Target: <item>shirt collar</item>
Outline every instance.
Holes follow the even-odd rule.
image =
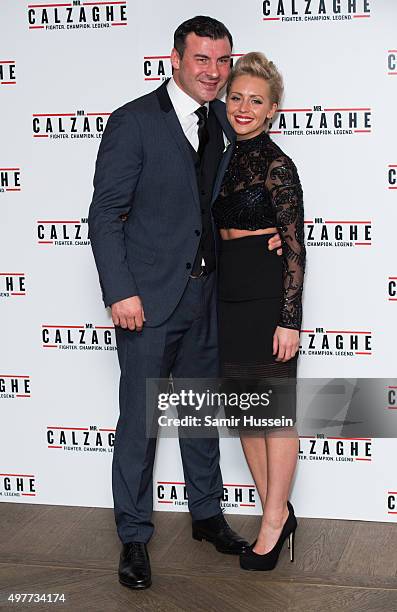
[[[167,85],[167,90],[171,100],[174,109],[178,115],[182,117],[186,117],[194,113],[200,106],[197,101],[192,98],[180,88],[172,77]],[[204,102],[206,103],[202,106],[206,106],[207,110],[209,109],[209,102]]]

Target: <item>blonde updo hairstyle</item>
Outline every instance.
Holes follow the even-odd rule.
[[[227,82],[226,91],[228,96],[233,82],[238,77],[247,75],[264,79],[269,84],[270,99],[270,103],[280,105],[284,89],[282,76],[273,62],[268,60],[266,56],[260,52],[249,52],[238,59],[232,69]],[[270,121],[268,119],[266,123]]]

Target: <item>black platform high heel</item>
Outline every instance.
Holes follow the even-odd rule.
[[[240,565],[242,569],[257,571],[268,571],[274,569],[277,563],[284,542],[288,537],[288,547],[290,551],[290,561],[294,561],[294,536],[296,528],[298,524],[295,516],[293,506],[288,500],[287,505],[289,512],[288,516],[277,541],[272,550],[265,554],[258,554],[253,551],[256,542],[240,556]]]

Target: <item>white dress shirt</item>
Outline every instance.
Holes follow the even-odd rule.
[[[198,132],[198,116],[194,113],[200,106],[199,104],[179,87],[173,78],[171,78],[167,85],[167,90],[177,116],[185,135],[197,153],[199,145]],[[209,111],[209,104],[207,101],[204,105]]]

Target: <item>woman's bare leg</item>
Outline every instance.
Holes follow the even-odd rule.
[[[263,434],[259,437],[254,436],[246,433],[240,432],[240,438],[245,457],[256,486],[257,491],[261,501],[262,507],[262,511],[264,511],[267,492],[267,469],[266,446],[265,436]]]
[[[292,479],[296,468],[299,441],[297,432],[295,428],[269,434],[265,437],[267,462],[267,487],[263,518],[254,551],[259,554],[265,554],[273,548],[279,537],[283,526],[288,516],[287,501],[289,496]]]

